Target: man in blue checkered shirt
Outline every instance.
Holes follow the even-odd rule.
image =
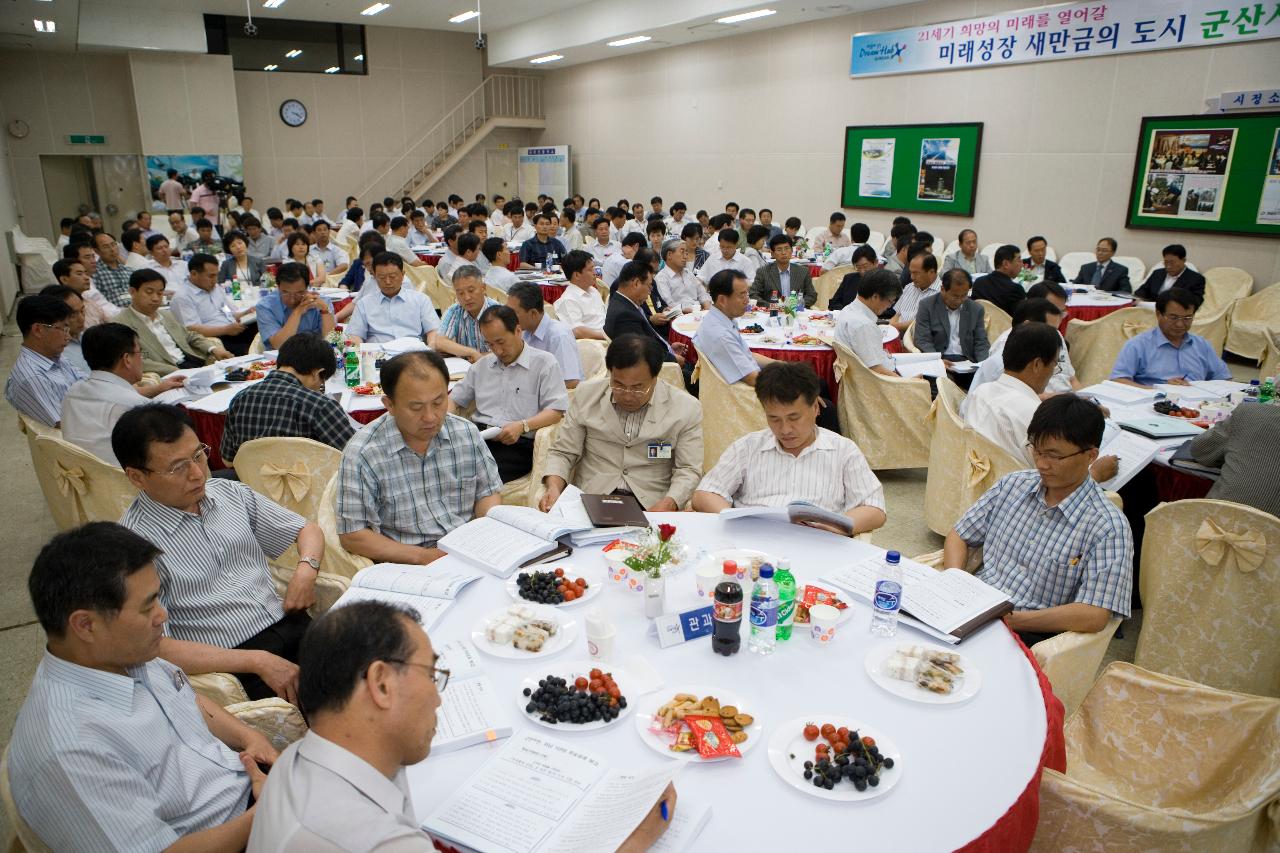
[[[1113,613],[1124,618],[1131,614],[1133,537],[1127,520],[1089,475],[1089,466],[1098,456],[1104,429],[1104,417],[1096,404],[1071,394],[1053,396],[1039,405],[1027,429],[1028,445],[1037,468],[1005,475],[968,510],[947,536],[944,552],[945,567],[965,567],[970,547],[983,547],[983,565],[977,577],[1009,594],[1016,609],[1005,620],[1028,645],[1065,631],[1093,633],[1104,629]]]

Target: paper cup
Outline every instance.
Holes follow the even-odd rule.
[[[709,599],[714,597],[715,588],[723,576],[723,569],[712,561],[708,561],[698,567],[695,577],[699,597]]]
[[[837,624],[839,617],[839,610],[833,606],[827,605],[815,605],[809,608],[811,638],[819,645],[824,646],[829,645],[835,637]]]

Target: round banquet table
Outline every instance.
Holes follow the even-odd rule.
[[[1113,297],[1103,294],[1079,294],[1069,291],[1067,311],[1060,326],[1060,331],[1065,334],[1071,319],[1078,319],[1084,321],[1092,321],[1122,308],[1131,307],[1134,303],[1133,299],[1128,297]]]
[[[752,351],[776,360],[789,361],[805,361],[811,363],[820,379],[825,381],[832,394],[836,393],[837,384],[834,376],[835,352],[833,347],[825,344],[813,345],[798,345],[784,341],[784,333],[800,334],[798,324],[785,328],[768,325],[768,312],[754,311],[737,319],[740,328],[757,322],[767,330],[760,335],[743,335]],[[687,347],[686,360],[696,364],[697,352],[692,340],[706,311],[698,311],[675,318],[670,324],[668,338],[671,343],[684,343]],[[903,352],[898,330],[890,325],[881,326],[885,349],[893,354]],[[810,324],[809,334],[834,334],[834,325]],[[834,319],[832,312],[809,312],[829,315]],[[776,343],[766,338],[778,338]]]
[[[567,283],[547,283],[539,282],[540,287],[543,295],[544,302],[554,304],[564,293],[567,287]]]
[[[201,442],[210,447],[208,463],[211,470],[222,470],[229,467],[220,455],[220,447],[225,427],[226,414],[208,412],[192,409],[185,409],[192,420],[197,436]],[[349,412],[352,419],[362,424],[369,424],[385,413],[385,409]]]
[[[920,704],[890,694],[874,684],[864,670],[864,656],[882,640],[868,633],[869,607],[855,601],[852,620],[841,625],[830,647],[816,648],[801,627],[768,658],[748,653],[745,635],[741,652],[729,658],[715,656],[706,637],[664,649],[648,634],[641,595],[602,579],[607,586],[594,602],[560,611],[580,624],[574,645],[557,656],[533,663],[480,656],[515,729],[550,735],[602,757],[608,767],[645,772],[669,760],[640,741],[633,711],[606,728],[586,732],[544,727],[529,719],[517,705],[522,678],[554,674],[585,658],[584,610],[597,605],[617,627],[614,656],[601,667],[619,674],[634,655],[645,659],[661,678],[661,700],[687,689],[732,691],[763,726],[758,742],[741,759],[685,768],[676,781],[680,808],[710,804],[713,813],[698,839],[698,850],[784,850],[806,835],[818,844],[823,827],[853,833],[869,850],[1000,851],[1027,850],[1036,829],[1041,768],[1065,769],[1061,705],[1024,645],[998,620],[972,635],[958,648],[982,673],[982,688],[969,702],[945,706]],[[901,752],[899,784],[881,796],[860,802],[835,803],[815,798],[783,781],[768,761],[768,742],[781,724],[799,717],[816,721],[842,714],[892,740]],[[717,516],[692,513],[649,513],[650,520],[676,523],[679,537],[695,551],[711,553],[727,547],[757,548],[777,557],[789,557],[799,585],[816,581],[822,569],[884,551],[818,530],[774,522],[723,521]],[[422,821],[504,744],[500,741],[434,755],[406,771],[417,817]],[[430,632],[434,647],[466,637],[492,612],[512,602],[501,580],[487,575],[468,587]],[[668,614],[700,606],[691,567],[668,580],[666,600]],[[606,577],[598,546],[577,549],[570,558],[545,564]],[[896,641],[904,643],[932,642],[924,635],[902,625]],[[752,806],[768,810],[765,820],[749,820]],[[633,704],[640,700],[619,676],[619,686]]]

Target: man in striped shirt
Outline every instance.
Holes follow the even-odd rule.
[[[209,478],[208,447],[199,441],[185,412],[177,407],[151,403],[122,414],[112,433],[112,450],[138,494],[120,522],[165,550],[154,560],[162,582],[161,601],[172,616],[160,655],[190,672],[225,671],[238,676],[251,700],[275,695],[296,703],[298,643],[310,620],[306,610],[315,603],[315,582],[325,547],[321,528],[235,481]],[[275,588],[268,563],[296,544],[300,558],[282,602]]]
[[[692,500],[694,511],[716,513],[733,506],[779,507],[800,499],[851,519],[854,535],[882,527],[886,520],[883,489],[856,443],[836,433],[818,426],[820,382],[809,363],[775,361],[764,366],[756,376],[755,391],[767,418],[768,428],[739,438],[726,450],[713,469],[704,476]],[[808,525],[843,535],[845,530],[812,521]]]
[[[49,848],[61,851],[161,851],[186,843],[191,849],[240,850],[246,846],[255,810],[248,802],[259,794],[266,777],[257,765],[272,765],[278,754],[263,735],[231,716],[218,704],[194,692],[183,671],[161,658],[167,612],[160,602],[162,582],[154,564],[161,552],[153,543],[111,522],[95,522],[55,536],[37,556],[28,584],[34,610],[47,635],[47,646],[14,727],[8,758],[9,783],[21,818]]]
[[[336,491],[337,530],[343,549],[376,561],[426,565],[445,554],[435,544],[443,536],[500,503],[502,485],[496,464],[474,424],[448,413],[449,372],[442,357],[432,350],[405,353],[389,360],[380,373],[388,414],[356,433],[344,450]]]
[[[983,547],[983,565],[977,576],[1010,596],[1016,609],[1004,619],[1029,645],[1064,631],[1095,632],[1103,629],[1112,615],[1127,617],[1131,610],[1133,539],[1129,523],[1090,476],[1090,466],[1098,457],[1105,424],[1098,405],[1072,394],[1061,394],[1041,402],[1027,428],[1027,440],[1036,470],[1006,474],[968,510],[947,536],[943,554],[945,567],[965,567],[971,547]]]
[[[37,294],[20,300],[17,310],[17,323],[23,339],[20,351],[5,385],[5,397],[20,413],[46,426],[55,427],[60,425],[62,401],[70,387],[78,381],[88,378],[88,374],[60,357],[71,340],[72,309],[64,300],[54,296]]]
[[[480,331],[477,319],[485,309],[499,303],[486,295],[486,290],[482,275],[477,267],[471,264],[466,264],[457,268],[452,278],[452,285],[457,301],[448,307],[441,318],[432,346],[444,354],[464,358],[474,363],[490,351]]]

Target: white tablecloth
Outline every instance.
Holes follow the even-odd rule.
[[[767,311],[752,311],[737,319],[739,330],[756,323],[765,329],[763,333],[744,334],[743,338],[751,349],[777,349],[802,351],[829,350],[833,347],[826,344],[802,345],[792,343],[790,338],[804,333],[830,340],[834,336],[835,316],[833,312],[806,312],[797,315],[796,322],[789,326],[773,325]],[[679,316],[672,321],[671,325],[674,331],[689,338],[694,338],[707,311],[701,310]],[[882,342],[887,343],[899,337],[899,331],[891,325],[882,325]],[[816,314],[820,319],[812,319]]]
[[[1129,306],[1135,301],[1129,296],[1114,294],[1085,285],[1067,285],[1068,291],[1068,307],[1096,307]],[[1080,289],[1085,289],[1086,293],[1076,293]]]
[[[641,655],[663,676],[662,699],[688,685],[715,686],[740,693],[744,709],[764,725],[761,741],[739,761],[687,767],[676,781],[681,804],[710,803],[714,812],[696,847],[707,851],[755,851],[848,845],[847,838],[883,851],[937,851],[958,849],[996,823],[1026,788],[1039,763],[1046,736],[1045,704],[1033,668],[1003,624],[994,623],[963,642],[960,652],[976,661],[984,680],[979,694],[965,704],[946,706],[921,705],[887,694],[866,676],[863,657],[881,639],[868,634],[869,607],[859,603],[829,649],[816,649],[800,629],[769,658],[748,653],[745,629],[741,653],[729,658],[714,655],[706,638],[663,650],[647,635],[641,595],[616,588],[611,581],[597,601],[618,628],[613,662],[620,667],[628,656]],[[783,782],[768,763],[767,744],[779,724],[800,716],[819,722],[831,715],[849,715],[894,740],[902,755],[898,787],[873,800],[843,805],[815,799]],[[677,524],[679,538],[707,552],[737,545],[790,559],[799,585],[816,581],[822,572],[880,549],[819,531],[777,523],[728,522],[695,513],[649,514],[651,519]],[[501,742],[434,756],[408,770],[415,811],[421,820],[501,746]],[[611,767],[646,770],[667,760],[640,742],[632,713],[608,729],[588,733],[560,732],[558,736],[606,757]],[[467,588],[434,630],[435,645],[468,636],[482,617],[510,601],[501,580],[487,577]],[[515,729],[547,730],[525,719],[515,703],[522,677],[551,674],[564,664],[587,658],[581,633],[580,647],[534,665],[485,657],[486,671],[509,702]],[[691,570],[668,581],[667,613],[699,606]],[[598,548],[588,548],[552,565],[603,567]],[[900,641],[915,644],[927,639],[910,628],[899,627]],[[579,606],[565,611],[581,621],[586,610]]]

